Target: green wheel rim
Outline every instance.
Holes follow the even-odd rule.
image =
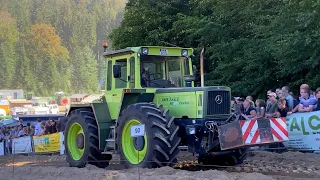
[[[132,164],[138,164],[142,162],[146,155],[147,149],[147,138],[145,133],[144,138],[145,143],[143,149],[140,151],[136,150],[134,146],[133,139],[131,136],[130,129],[130,127],[136,125],[141,124],[138,120],[134,119],[133,119],[129,121],[125,124],[125,125],[122,132],[122,142],[121,140],[122,145],[122,149],[125,156],[128,161]],[[138,153],[139,151],[139,155],[138,157]]]
[[[85,138],[84,133],[82,126],[78,123],[73,123],[70,127],[68,131],[67,145],[68,145],[69,152],[71,156],[74,160],[80,160],[84,153],[84,148],[82,149],[78,148],[77,144],[77,140],[76,139],[78,134],[82,134],[84,138],[84,142],[85,142]],[[84,146],[85,148],[85,145]]]

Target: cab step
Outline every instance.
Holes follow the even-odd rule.
[[[114,154],[115,152],[115,126],[110,126],[110,131],[108,139],[105,140],[106,144],[105,147],[104,152],[101,153],[104,154]]]
[[[178,146],[178,148],[182,151],[188,151],[188,146]]]

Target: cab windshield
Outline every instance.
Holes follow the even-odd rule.
[[[188,61],[187,57],[182,57],[152,56],[144,56],[140,57],[140,63],[141,83],[141,87],[153,87],[157,88],[178,87],[185,87],[184,79],[184,75],[189,75],[190,73]]]

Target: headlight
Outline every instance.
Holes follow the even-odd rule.
[[[184,49],[183,49],[181,53],[182,56],[188,56],[188,51]]]
[[[195,128],[190,128],[189,130],[189,134],[195,134]]]
[[[186,133],[187,135],[191,135],[196,134],[196,128],[195,127],[191,125],[187,125],[186,128]]]
[[[148,48],[142,48],[142,54],[148,54]]]

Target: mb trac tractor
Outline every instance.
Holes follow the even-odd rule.
[[[177,161],[177,157],[182,147],[198,157],[199,162],[206,164],[235,165],[243,162],[246,157],[248,146],[235,146],[226,150],[221,148],[221,136],[225,137],[225,142],[231,142],[242,133],[233,127],[229,127],[229,131],[221,133],[218,127],[231,122],[235,119],[231,111],[231,92],[230,88],[222,86],[194,87],[194,67],[191,61],[194,49],[188,48],[147,46],[126,48],[109,52],[105,45],[104,55],[106,62],[105,94],[90,103],[76,104],[71,104],[67,115],[68,119],[65,131],[65,144],[67,161],[71,167],[83,167],[88,163],[95,165],[102,168],[108,166],[113,154],[120,154],[120,162],[125,164],[127,168],[136,167],[154,168],[165,166],[173,166]],[[133,136],[141,131],[145,133],[140,136]],[[135,129],[131,127],[141,127]]]

